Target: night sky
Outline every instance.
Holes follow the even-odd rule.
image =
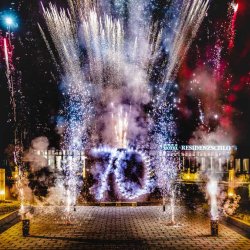
[[[32,139],[38,136],[44,135],[48,137],[52,147],[59,148],[59,144],[60,136],[55,132],[56,122],[56,116],[61,112],[62,98],[59,88],[60,76],[52,60],[37,26],[38,21],[43,28],[45,25],[41,10],[40,1],[33,0],[29,1],[10,1],[0,0],[0,11],[2,12],[12,7],[16,14],[18,19],[19,27],[15,30],[13,39],[14,51],[14,63],[19,80],[19,85],[22,92],[19,96],[18,119],[20,126],[23,130],[27,131],[27,135],[24,140],[24,146],[28,147]],[[228,70],[232,76],[230,86],[233,93],[230,105],[233,109],[232,121],[235,132],[236,130],[235,142],[239,147],[239,154],[243,156],[250,156],[250,132],[249,128],[250,122],[250,59],[249,55],[250,47],[250,15],[250,0],[238,0],[239,6],[235,27],[236,28],[235,45],[230,54],[224,57],[228,64]],[[229,1],[219,0],[213,0],[210,5],[208,16],[203,22],[186,58],[183,63],[178,76],[178,80],[183,83],[179,86],[184,86],[182,91],[186,93],[182,95],[186,107],[192,111],[192,115],[185,116],[180,111],[178,123],[180,141],[187,143],[197,124],[197,100],[189,95],[185,88],[185,79],[190,79],[192,71],[196,68],[200,61],[196,56],[198,47],[201,54],[200,59],[205,60],[206,51],[208,47],[214,46],[215,42],[213,37],[207,37],[208,31],[213,32],[217,25],[223,22],[227,19],[227,10]],[[0,64],[0,98],[1,102],[0,109],[0,149],[1,159],[4,149],[13,141],[13,126],[10,120],[10,113],[9,96],[5,74],[5,64],[1,53]],[[159,11],[155,18],[160,18],[161,14],[161,8],[165,3],[159,1]],[[60,6],[62,1],[51,1],[56,3]],[[2,24],[2,33],[6,32]],[[48,2],[42,1],[45,5]]]

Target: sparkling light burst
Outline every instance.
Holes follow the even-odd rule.
[[[50,4],[48,9],[43,8],[45,20],[61,61],[62,69],[63,94],[69,99],[65,108],[67,123],[64,139],[64,147],[69,150],[83,150],[88,141],[87,128],[95,114],[102,113],[94,107],[107,107],[111,100],[104,95],[108,92],[119,93],[114,98],[118,99],[122,105],[130,99],[132,113],[144,114],[143,106],[153,100],[153,110],[143,127],[150,125],[148,130],[158,151],[162,149],[165,143],[176,143],[174,111],[176,103],[171,100],[176,97],[172,90],[172,85],[168,82],[173,81],[182,61],[190,46],[207,11],[209,0],[195,0],[173,1],[171,10],[175,9],[170,28],[171,32],[168,48],[163,47],[166,43],[165,28],[151,20],[152,16],[147,14],[146,7],[154,4],[150,1],[138,1],[134,4],[128,4],[129,14],[127,18],[124,11],[125,1],[116,2],[114,8],[115,18],[106,6],[111,6],[110,2],[69,0],[70,10],[57,9],[54,5]],[[120,104],[114,114],[118,114],[117,121],[114,127],[115,133],[113,133],[122,148],[128,147],[127,134],[135,128],[128,125],[127,115],[119,110]],[[64,166],[67,177],[66,182],[70,190],[68,195],[73,199],[67,204],[75,204],[77,193],[77,163],[71,162]],[[121,153],[111,150],[108,166],[101,177],[101,187],[97,194],[98,199],[103,199],[103,190],[107,189],[105,182],[112,167],[113,158],[121,157]],[[149,86],[152,76],[156,76],[157,60],[168,57],[162,63],[162,71],[157,81],[156,92],[151,90]],[[166,173],[166,178],[174,179],[176,169],[174,172],[175,160],[169,159],[160,166],[167,167],[171,174]],[[54,60],[56,60],[42,29],[39,27]],[[117,173],[118,166],[115,173],[118,179],[122,179],[121,172]],[[159,156],[154,155],[155,166],[159,161]],[[144,138],[144,148],[150,149],[150,145],[145,145],[146,138]],[[122,183],[118,188],[126,193]],[[140,137],[139,133],[134,137]],[[107,96],[113,98],[112,94]],[[139,142],[135,140],[135,144]]]

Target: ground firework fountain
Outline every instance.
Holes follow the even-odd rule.
[[[91,106],[89,98],[89,91],[88,86],[81,68],[80,53],[79,42],[78,44],[77,37],[76,28],[71,16],[64,10],[58,11],[55,6],[50,5],[50,9],[43,8],[46,21],[53,40],[60,57],[64,71],[63,82],[68,99],[68,104],[64,107],[66,115],[67,127],[64,132],[64,136],[62,142],[62,146],[69,151],[81,151],[84,149],[86,142],[86,130],[90,115]],[[73,211],[73,206],[76,204],[78,192],[78,178],[77,173],[80,172],[80,165],[71,158],[73,157],[68,157],[62,164],[63,171],[66,177],[64,180],[64,185],[66,188],[65,193],[66,215],[66,220],[69,221],[71,216],[71,211]]]
[[[17,71],[15,66],[16,58],[14,57],[15,53],[14,48],[14,43],[15,37],[14,32],[18,26],[18,19],[15,13],[11,10],[11,11],[6,13],[2,12],[0,18],[4,25],[6,25],[7,31],[6,29],[5,37],[3,37],[3,47],[4,57],[6,68],[6,75],[9,92],[10,103],[11,107],[10,117],[10,121],[8,125],[12,127],[13,131],[13,136],[11,137],[13,145],[10,146],[10,151],[12,162],[12,174],[14,173],[13,179],[15,183],[13,189],[15,194],[18,198],[20,202],[20,206],[19,213],[23,222],[22,226],[23,230],[23,236],[29,236],[29,216],[27,210],[25,206],[28,200],[26,196],[30,193],[26,193],[28,184],[27,176],[24,172],[24,165],[22,160],[23,154],[23,134],[25,130],[23,120],[25,120],[25,114],[23,114],[23,102],[24,98],[20,84],[20,72]],[[2,39],[0,35],[0,44]]]
[[[209,181],[207,185],[207,189],[210,199],[210,206],[211,226],[211,235],[214,236],[218,236],[218,224],[219,216],[218,203],[217,199],[219,190],[218,189],[218,181],[215,176],[214,178],[213,175],[209,180]]]

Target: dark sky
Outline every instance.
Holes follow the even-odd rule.
[[[55,131],[55,117],[60,111],[60,101],[61,97],[59,92],[58,85],[60,78],[53,63],[37,27],[38,22],[43,26],[45,26],[41,12],[40,1],[35,0],[27,1],[10,1],[0,0],[0,12],[4,11],[12,7],[16,11],[19,21],[19,26],[15,33],[15,37],[13,43],[15,47],[14,62],[18,74],[17,78],[21,79],[20,84],[22,91],[18,101],[22,102],[22,106],[18,111],[18,116],[21,126],[21,130],[27,130],[28,135],[24,141],[27,147],[33,138],[43,134],[49,138],[51,145],[59,147],[59,138]],[[250,0],[238,0],[239,8],[236,25],[237,32],[235,39],[235,46],[229,59],[230,69],[232,73],[235,83],[241,80],[243,76],[247,76],[249,71],[250,25],[250,20],[249,16],[250,10]],[[242,155],[250,155],[250,101],[249,85],[244,87],[237,93],[238,97],[234,104],[240,114],[234,124],[241,132],[237,141]],[[1,81],[0,88],[0,98],[1,102],[0,109],[0,155],[12,139],[12,131],[11,122],[6,122],[10,118],[9,111],[9,99],[3,61],[0,60],[1,64],[0,69],[0,77]],[[209,12],[209,20],[223,21],[226,17],[226,11],[228,1],[220,0],[212,0]],[[192,121],[186,121],[186,126],[182,126],[182,137],[186,138],[192,133]],[[210,23],[204,22],[198,35],[205,41],[201,46],[206,43],[205,32],[203,32]],[[63,1],[57,1],[59,4]]]

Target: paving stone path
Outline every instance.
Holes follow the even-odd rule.
[[[250,250],[250,240],[227,227],[223,225],[219,224],[219,237],[210,237],[210,227],[208,218],[200,215],[189,214],[181,208],[177,208],[177,220],[181,225],[173,227],[168,225],[169,218],[169,214],[161,212],[161,207],[152,206],[150,207],[77,207],[75,212],[71,211],[74,216],[69,224],[63,217],[65,213],[63,208],[55,207],[37,208],[31,223],[30,236],[25,238],[21,233],[22,226],[20,222],[7,230],[0,235],[0,249],[80,249],[186,249],[223,249],[236,250],[243,249]]]

